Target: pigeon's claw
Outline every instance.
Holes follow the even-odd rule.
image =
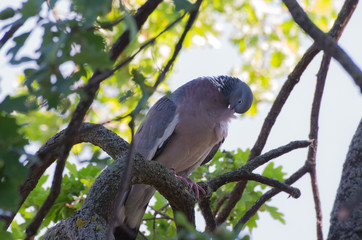
[[[175,174],[175,177],[181,180],[185,183],[185,185],[194,189],[195,195],[196,198],[199,199],[199,194],[200,190],[205,196],[206,192],[206,191],[194,181],[191,179],[187,177],[185,177],[179,176]]]

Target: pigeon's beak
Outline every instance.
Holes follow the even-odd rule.
[[[228,108],[234,112],[235,112],[235,106],[229,105],[229,107]]]

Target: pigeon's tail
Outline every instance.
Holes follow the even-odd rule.
[[[118,225],[115,229],[114,234],[115,240],[131,240],[136,239],[140,225],[149,202],[156,190],[152,187],[148,185],[141,184],[137,184],[132,186],[132,187],[125,197],[124,205],[120,209],[118,216]]]

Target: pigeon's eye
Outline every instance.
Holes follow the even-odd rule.
[[[238,100],[238,104],[241,104],[242,102],[242,100]]]

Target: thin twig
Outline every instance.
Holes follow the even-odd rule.
[[[134,16],[134,18],[136,25],[138,29],[139,30],[148,18],[157,7],[162,1],[163,0],[147,0],[136,12]],[[130,41],[130,30],[126,30],[117,40],[113,45],[109,53],[110,53],[110,59],[115,62],[118,57],[128,45]]]
[[[222,186],[228,183],[233,181],[237,181],[243,178],[246,179],[255,180],[254,176],[251,172],[260,166],[273,159],[293,150],[306,147],[310,145],[312,141],[294,141],[288,144],[272,150],[264,154],[259,156],[248,162],[237,170],[235,171],[228,172],[224,174],[218,176],[208,181],[208,185],[212,191],[215,191]]]
[[[318,142],[319,116],[321,102],[328,70],[331,59],[332,58],[324,53],[321,65],[317,77],[317,81],[314,98],[312,106],[311,117],[311,124],[309,136],[313,140],[313,144],[309,148],[308,154],[307,161],[310,167],[309,172],[310,172],[312,189],[317,221],[317,240],[323,240],[322,223],[322,212],[317,180],[316,165],[316,158]]]
[[[0,41],[0,50],[11,37],[12,39],[12,37],[15,33],[24,23],[24,21],[18,20],[17,22],[13,24],[9,30],[9,31],[6,32]]]
[[[186,13],[179,17],[171,23],[162,31],[159,34],[145,42],[146,43],[142,44],[138,50],[130,56],[115,66],[112,70],[112,74],[130,62],[144,49],[155,42],[157,38],[158,38],[163,34],[169,30],[175,25],[183,19],[186,14]],[[129,115],[121,117],[122,118],[126,117]],[[102,80],[101,78],[100,80]]]
[[[246,171],[242,168],[238,169],[238,170],[225,173],[217,177],[216,177],[208,182],[209,187],[214,191],[215,191],[221,186],[228,183],[243,180],[249,180],[258,182],[272,187],[276,187],[290,194],[292,197],[297,198],[300,196],[300,191],[297,189],[284,184],[284,183],[278,181],[274,179],[266,177]]]
[[[199,10],[201,4],[203,0],[196,0],[198,1],[194,4],[194,8],[190,11],[190,15],[187,23],[181,36],[174,49],[172,56],[166,65],[158,76],[155,83],[152,89],[156,89],[160,83],[164,81],[166,74],[168,73],[177,57],[182,47],[187,34],[193,25],[197,17]]]
[[[280,190],[290,194],[293,198],[299,198],[301,194],[299,189],[292,187],[289,185],[274,179],[262,176],[258,174],[250,173],[249,177],[247,178],[250,180],[258,182],[272,187],[280,189]]]
[[[123,21],[126,18],[123,16],[121,17],[120,17],[116,19],[111,22],[106,23],[98,22],[96,26],[93,26],[88,29],[89,30],[93,30],[106,29],[110,29],[112,28]]]
[[[359,0],[345,0],[340,12],[338,14],[337,18],[334,23],[328,34],[332,37],[337,41],[338,41],[351,17],[356,8],[357,4],[358,4]]]
[[[224,203],[224,202],[230,198],[230,193],[228,193],[224,194],[221,198],[219,198],[217,203],[214,209],[213,210],[213,216],[216,216],[219,210]]]
[[[154,208],[151,206],[150,207],[155,213],[155,218],[157,214],[161,215],[161,216],[170,220],[174,221],[174,219],[166,214],[161,212],[163,211],[161,210],[163,210],[170,204],[166,204],[166,205],[162,207],[158,210]],[[144,218],[143,220],[145,220]]]
[[[252,171],[271,160],[280,156],[284,155],[284,154],[296,149],[303,148],[307,147],[311,145],[312,141],[306,140],[301,140],[297,141],[293,141],[287,144],[277,148],[269,151],[266,153],[256,157],[253,159],[249,161],[244,165],[240,168],[245,170],[246,171]]]
[[[240,232],[243,226],[251,217],[255,215],[255,214],[263,204],[277,194],[281,192],[281,190],[277,188],[273,188],[261,196],[253,205],[244,215],[243,217],[239,219],[237,223],[234,227],[234,231],[237,236]],[[309,167],[306,163],[303,167],[296,172],[283,183],[290,185],[297,181],[298,180],[308,172]]]
[[[137,232],[140,233],[138,234],[144,238],[142,239],[148,240],[148,239],[141,231]]]
[[[166,215],[165,216],[159,217],[145,218],[144,217],[143,221],[160,220],[169,220],[174,221],[174,219]]]

